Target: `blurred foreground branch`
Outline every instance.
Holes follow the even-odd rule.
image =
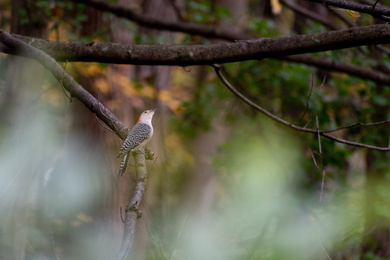
[[[331,130],[312,129],[298,126],[282,119],[271,113],[253,102],[246,97],[232,86],[228,80],[224,76],[222,72],[222,66],[217,64],[213,64],[212,66],[219,78],[225,86],[239,98],[246,103],[255,109],[271,119],[281,124],[293,129],[297,131],[309,133],[318,135],[337,142],[357,147],[370,149],[374,150],[385,151],[390,151],[390,147],[382,147],[376,146],[355,142],[350,141],[330,135],[329,133],[332,132],[360,125],[365,126],[366,124],[359,123],[349,126],[347,126]],[[384,122],[373,123],[367,125],[375,125],[386,124],[390,123],[390,121],[382,121]]]
[[[52,73],[52,74],[62,86],[65,89],[70,93],[71,97],[74,97],[81,101],[85,106],[115,132],[122,140],[127,135],[128,129],[122,122],[94,97],[71,77],[56,60],[44,52],[27,43],[15,38],[6,31],[0,30],[0,42],[17,53],[19,53],[24,56],[32,58],[39,62],[44,68]]]
[[[127,259],[128,255],[130,254],[135,235],[136,229],[137,220],[141,218],[142,214],[139,210],[139,206],[142,200],[144,193],[146,189],[147,171],[146,166],[146,159],[153,159],[153,155],[149,151],[145,149],[146,155],[140,150],[136,150],[132,153],[135,159],[136,176],[135,183],[135,188],[130,200],[129,204],[126,206],[125,211],[124,232],[123,237],[122,244],[117,257],[118,260]]]

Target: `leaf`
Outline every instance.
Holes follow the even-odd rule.
[[[379,96],[373,96],[373,101],[376,105],[383,106],[387,105],[387,99],[385,97]]]

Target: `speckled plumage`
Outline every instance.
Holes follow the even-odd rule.
[[[119,152],[119,156],[123,156],[133,149],[137,147],[138,146],[143,147],[142,144],[146,144],[152,136],[153,134],[153,128],[147,124],[143,123],[137,123],[130,131],[121,148]]]
[[[119,152],[118,157],[122,157],[119,173],[119,175],[123,175],[127,167],[129,160],[129,155],[132,150],[140,148],[144,148],[145,146],[153,136],[153,127],[151,122],[153,117],[154,112],[157,108],[153,110],[147,110],[142,113],[136,125],[129,131],[128,135],[123,144]]]

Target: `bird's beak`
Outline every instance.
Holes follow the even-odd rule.
[[[160,106],[157,107],[151,111],[154,113],[159,107]]]

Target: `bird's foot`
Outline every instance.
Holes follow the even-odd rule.
[[[142,153],[145,157],[146,160],[153,160],[154,158],[154,153],[148,149],[146,148],[144,149],[139,149],[133,150],[134,155],[136,155],[138,153]]]

